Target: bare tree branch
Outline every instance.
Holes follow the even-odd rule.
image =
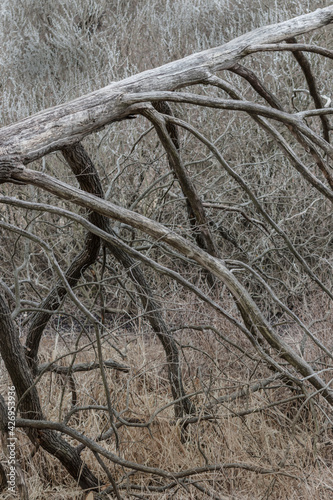
[[[153,70],[149,70],[111,85],[70,102],[39,113],[16,124],[0,129],[0,167],[11,168],[9,161],[28,163],[52,151],[61,149],[65,146],[76,143],[88,134],[95,132],[115,120],[119,120],[131,114],[132,109],[127,100],[123,101],[122,97],[130,92],[146,92],[154,88],[155,91],[169,90],[199,83],[204,80],[213,72],[229,68],[252,51],[252,45],[276,43],[325,26],[333,22],[333,7],[329,6],[284,22],[255,30],[245,34],[219,47],[189,56],[179,61],[172,62]]]

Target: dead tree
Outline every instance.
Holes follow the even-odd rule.
[[[207,208],[229,209],[202,199],[182,160],[180,130],[186,131],[199,142],[246,195],[259,216],[260,220],[246,214],[243,207],[234,209],[251,224],[261,225],[268,233],[279,238],[301,270],[328,299],[333,299],[331,287],[321,279],[284,230],[274,219],[252,189],[222,155],[218,147],[191,124],[173,115],[169,103],[242,113],[250,116],[276,144],[304,181],[328,204],[333,201],[333,181],[330,163],[333,157],[333,149],[329,140],[330,133],[329,116],[333,111],[332,107],[324,107],[306,53],[310,52],[333,59],[333,52],[314,45],[297,43],[296,37],[333,23],[333,5],[285,22],[257,29],[223,45],[130,77],[67,103],[45,110],[0,130],[0,184],[13,184],[20,190],[29,185],[85,210],[86,217],[58,207],[1,195],[0,202],[17,208],[48,212],[77,222],[85,228],[86,236],[81,250],[68,268],[62,272],[52,255],[51,249],[26,229],[15,227],[5,221],[0,221],[1,229],[31,239],[42,246],[59,274],[59,281],[53,284],[35,312],[31,314],[26,344],[23,348],[7,304],[0,295],[0,352],[19,399],[19,413],[18,426],[22,426],[33,444],[42,447],[57,458],[84,489],[99,489],[98,480],[81,459],[79,451],[67,442],[59,433],[66,434],[92,450],[100,464],[101,456],[119,466],[159,476],[164,480],[179,479],[208,470],[209,466],[179,473],[171,472],[130,461],[108,451],[96,442],[62,423],[48,421],[42,410],[36,386],[40,372],[38,357],[40,343],[44,329],[67,295],[83,311],[96,327],[96,350],[100,348],[99,325],[92,313],[81,305],[74,292],[85,271],[97,261],[102,246],[110,252],[127,271],[137,290],[145,316],[163,346],[176,419],[187,425],[197,418],[197,409],[184,387],[179,350],[175,339],[163,315],[163,305],[155,296],[146,278],[141,263],[177,281],[228,319],[247,339],[272,373],[272,380],[279,376],[304,396],[305,386],[310,387],[331,407],[333,403],[333,392],[330,382],[331,367],[321,370],[294,348],[278,331],[234,271],[240,267],[251,273],[274,300],[303,330],[324,356],[332,359],[331,350],[318,339],[286,304],[282,304],[266,282],[246,260],[225,261],[212,230]],[[186,202],[191,231],[188,237],[151,218],[106,200],[98,171],[80,141],[110,124],[135,117],[143,116],[151,123],[167,155],[169,166]],[[314,104],[313,109],[293,113],[286,111],[275,95],[265,87],[256,74],[240,64],[247,56],[272,51],[291,51],[305,75]],[[168,268],[122,241],[112,227],[112,222],[118,222],[148,235],[152,242],[164,245],[207,273],[228,290],[240,315],[230,315],[214,300],[174,270]],[[60,152],[79,183],[77,187],[36,169],[30,169],[29,164],[56,151]],[[215,74],[222,71],[235,73],[248,82],[256,94],[264,99],[265,104],[245,100],[235,87]],[[108,398],[111,434],[116,438],[118,425],[150,426],[150,422],[126,422],[112,407]],[[288,143],[282,128],[290,133],[303,153],[297,154]],[[182,89],[201,84],[208,91],[205,95]],[[321,130],[310,126],[308,118],[320,116]],[[226,98],[210,94],[211,88],[227,94]],[[315,164],[317,169],[308,166],[304,157],[306,153]],[[221,236],[236,246],[235,240],[221,230]],[[120,496],[117,485],[109,478],[115,495]],[[207,418],[213,418],[209,413],[211,405],[204,409]],[[214,463],[214,471],[226,465]],[[1,411],[5,413],[5,404],[1,399]],[[101,374],[107,390],[101,361]],[[252,389],[259,390],[264,386],[259,384]]]

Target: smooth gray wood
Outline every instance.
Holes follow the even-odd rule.
[[[133,109],[126,101],[126,94],[153,91],[168,91],[199,83],[207,78],[211,73],[229,68],[252,51],[252,47],[280,42],[290,37],[294,37],[332,23],[333,19],[333,5],[281,23],[259,28],[243,35],[221,46],[190,55],[180,60],[174,61],[160,67],[137,74],[64,104],[47,109],[0,130],[0,179],[2,166],[6,163],[8,170],[8,159],[13,159],[13,164],[22,163],[26,164],[48,153],[81,140],[87,135],[97,131],[113,121],[121,119],[130,114]]]

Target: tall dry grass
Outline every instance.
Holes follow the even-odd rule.
[[[85,276],[75,291],[82,302],[100,318],[106,306],[103,355],[130,366],[129,374],[107,370],[107,380],[113,406],[122,417],[139,425],[153,419],[149,426],[121,426],[118,430],[119,450],[112,436],[102,444],[111,451],[136,462],[176,472],[211,463],[243,464],[271,471],[262,473],[235,467],[203,473],[162,492],[160,480],[108,464],[124,499],[135,498],[125,485],[136,484],[138,498],[185,500],[207,498],[250,499],[330,500],[333,491],[331,414],[325,404],[314,398],[303,406],[285,381],[279,379],[268,388],[217,404],[218,400],[272,375],[248,341],[218,313],[169,279],[145,269],[149,281],[163,307],[163,314],[181,349],[184,382],[197,407],[209,406],[215,419],[207,422],[203,411],[197,423],[189,425],[185,441],[174,418],[164,353],[148,324],[134,288],[126,273],[114,261],[103,262],[103,257]],[[50,106],[56,105],[135,73],[223,43],[251,29],[298,15],[330,2],[184,0],[108,1],[104,0],[18,1],[3,0],[0,7],[1,125],[8,124]],[[325,283],[332,285],[332,222],[330,206],[299,177],[271,140],[246,117],[239,115],[174,105],[174,112],[193,123],[214,141],[228,161],[243,178]],[[84,142],[99,171],[108,198],[191,236],[181,191],[168,172],[166,156],[152,131],[139,140],[149,127],[143,117],[132,121],[114,124]],[[242,260],[256,267],[266,277],[275,293],[306,323],[323,343],[331,349],[332,311],[328,300],[306,276],[278,238],[270,240],[260,226],[254,227],[238,212],[206,210],[223,256],[229,261]],[[54,270],[39,246],[3,233],[0,260],[3,281],[15,294],[14,273],[22,264],[19,281],[23,308],[16,320],[24,343],[27,317],[57,278]],[[258,217],[244,192],[188,133],[180,133],[183,159],[203,200],[248,209],[250,217]],[[56,360],[65,365],[96,360],[96,348],[89,343],[94,332],[72,305],[67,303],[47,328],[40,351],[40,362]],[[19,432],[20,460],[28,480],[30,499],[81,499],[83,494],[55,460],[41,450],[34,450],[23,433]],[[1,207],[0,216],[11,223],[28,227],[49,242],[64,270],[79,250],[85,231],[64,219]],[[331,364],[272,300],[263,287],[245,269],[237,268],[238,275],[281,335],[318,368],[331,368]],[[121,237],[198,285],[239,319],[232,299],[222,285],[209,290],[205,274],[188,261],[124,226],[114,225]],[[288,110],[292,110],[292,90],[305,87],[303,76],[290,54],[252,56],[246,61]],[[55,374],[45,374],[37,384],[46,418],[61,421],[71,409],[72,394],[67,379]],[[79,405],[107,405],[99,369],[82,374],[74,374]],[[94,439],[109,428],[105,410],[81,410],[70,418],[69,424]],[[32,165],[68,182],[75,182],[57,153]],[[323,95],[330,95],[331,63],[309,55]],[[224,77],[238,88],[247,99],[260,100],[246,83],[228,73]],[[84,449],[81,455],[102,482],[109,481],[91,453]],[[56,203],[52,197],[31,187],[19,193],[24,198]],[[304,39],[328,47],[332,38],[329,27]],[[310,105],[307,94],[300,93],[295,104],[302,110]],[[1,360],[1,393],[5,394],[9,381]],[[7,193],[17,196],[17,187],[6,186]],[[286,135],[298,152],[298,146]],[[209,92],[196,87],[195,92]]]

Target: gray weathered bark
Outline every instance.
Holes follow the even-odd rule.
[[[13,161],[13,167],[18,160],[26,164],[48,153],[78,142],[87,135],[97,131],[113,121],[121,119],[131,114],[133,107],[127,103],[126,93],[134,93],[171,90],[199,83],[208,78],[214,72],[229,68],[261,45],[276,43],[325,26],[333,22],[333,6],[326,7],[281,23],[259,28],[243,35],[221,46],[201,52],[130,77],[67,103],[48,109],[0,130],[0,180],[2,176],[1,171],[6,161]]]

